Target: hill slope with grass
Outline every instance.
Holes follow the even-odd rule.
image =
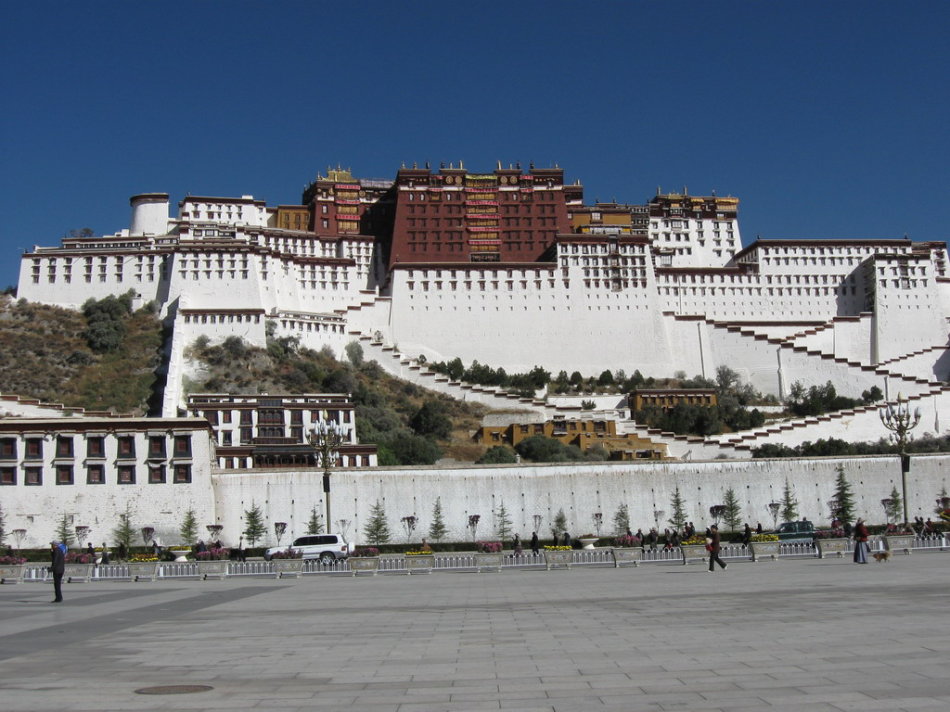
[[[118,413],[144,415],[153,411],[163,339],[162,324],[148,307],[132,313],[130,298],[122,297],[87,303],[81,312],[22,301],[5,296],[0,299],[0,390],[5,393],[94,410],[111,410]]]
[[[487,410],[484,406],[458,401],[389,376],[376,362],[366,362],[357,342],[347,348],[347,362],[337,361],[329,349],[318,351],[300,347],[294,338],[269,338],[267,349],[252,347],[238,337],[231,337],[213,346],[206,337],[198,339],[185,351],[193,376],[184,383],[186,393],[202,392],[244,394],[271,393],[351,393],[355,406],[359,442],[377,444],[380,465],[431,464],[444,457],[471,463],[485,452],[485,448],[471,442],[471,436]]]

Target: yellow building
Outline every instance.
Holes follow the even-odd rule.
[[[596,446],[606,449],[610,454],[610,460],[665,459],[669,457],[666,444],[658,443],[634,434],[617,434],[615,420],[572,420],[557,418],[543,423],[513,424],[501,426],[483,426],[476,433],[474,441],[486,446],[505,445],[513,447],[525,439],[538,435],[558,440],[566,445],[574,445],[583,451]]]

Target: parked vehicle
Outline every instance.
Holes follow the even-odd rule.
[[[788,543],[809,543],[813,541],[815,537],[815,530],[814,525],[811,521],[805,520],[789,522],[782,523],[775,532],[780,541]]]
[[[307,535],[296,538],[289,546],[272,547],[267,549],[264,554],[264,560],[270,560],[274,553],[286,550],[288,548],[301,551],[303,559],[318,559],[324,564],[330,564],[339,559],[346,559],[349,555],[350,549],[349,545],[341,535],[335,534],[320,534],[316,535]]]

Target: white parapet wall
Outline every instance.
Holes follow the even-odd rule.
[[[495,539],[499,512],[503,504],[512,522],[513,533],[530,538],[535,515],[542,516],[539,535],[548,537],[555,517],[563,508],[572,536],[594,532],[594,513],[602,513],[605,535],[612,531],[611,521],[622,503],[629,508],[632,529],[651,527],[657,520],[662,530],[672,515],[671,499],[678,486],[688,519],[701,529],[710,523],[709,507],[723,502],[725,491],[733,489],[742,508],[743,521],[771,526],[768,502],[780,501],[787,480],[799,503],[799,514],[821,525],[829,525],[828,501],[832,499],[839,464],[853,488],[857,514],[875,522],[883,520],[880,500],[902,489],[900,463],[896,456],[841,458],[622,463],[403,468],[333,471],[331,499],[332,529],[340,529],[339,521],[344,519],[349,540],[366,544],[364,529],[376,501],[385,509],[393,544],[408,541],[399,521],[412,514],[419,522],[412,541],[426,537],[436,499],[440,499],[449,541],[470,539],[469,515],[480,514],[476,539]],[[217,471],[213,476],[217,514],[225,541],[236,540],[243,526],[242,515],[256,505],[261,507],[270,533],[275,521],[288,522],[288,535],[303,535],[313,507],[325,513],[321,473],[314,470]],[[909,516],[932,517],[933,502],[942,488],[950,486],[950,455],[914,455],[908,482]]]

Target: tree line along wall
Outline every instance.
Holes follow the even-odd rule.
[[[767,503],[781,500],[787,479],[799,504],[799,514],[824,527],[830,524],[829,502],[833,497],[837,467],[841,465],[853,490],[857,515],[876,523],[885,521],[880,500],[889,496],[894,487],[901,491],[900,461],[896,456],[692,462],[610,463],[558,465],[476,466],[461,468],[401,468],[335,471],[332,475],[331,506],[333,521],[346,520],[349,540],[365,544],[363,529],[377,500],[383,505],[394,544],[407,541],[400,519],[413,514],[419,522],[412,540],[419,541],[428,531],[436,498],[440,498],[449,541],[472,539],[467,527],[470,514],[480,515],[477,539],[495,538],[498,511],[503,503],[516,534],[530,538],[536,513],[542,517],[539,535],[548,537],[556,515],[563,508],[571,535],[595,532],[594,513],[602,513],[604,535],[613,531],[613,518],[622,503],[628,507],[632,529],[653,527],[657,510],[661,531],[672,514],[671,500],[678,486],[687,518],[701,529],[710,524],[709,507],[723,503],[725,491],[733,488],[742,509],[742,521],[772,527]],[[225,541],[236,540],[243,526],[243,513],[257,504],[262,510],[270,533],[275,521],[288,522],[288,535],[303,535],[313,507],[323,514],[322,472],[291,470],[256,470],[213,474],[216,512]],[[914,455],[908,481],[909,516],[933,517],[934,499],[947,484],[950,455]]]

